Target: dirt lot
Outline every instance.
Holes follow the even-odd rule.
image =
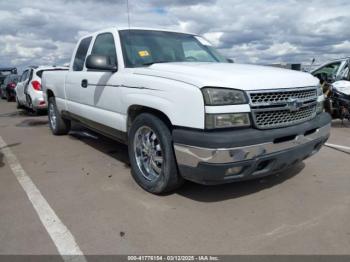
[[[65,225],[84,254],[310,254],[350,254],[350,154],[326,147],[317,154],[294,169],[284,173],[259,180],[212,187],[187,183],[179,191],[163,196],[152,195],[140,189],[131,178],[126,146],[89,132],[77,126],[70,135],[61,137],[50,135],[46,116],[34,116],[16,110],[15,103],[0,102],[0,136],[11,151],[20,165],[60,220]],[[10,165],[3,148],[0,154],[0,254],[59,254],[55,244],[51,239],[44,221],[39,219],[38,212],[40,206],[36,209],[14,173],[14,165]],[[329,143],[350,147],[350,124],[344,127],[339,122],[334,122]]]

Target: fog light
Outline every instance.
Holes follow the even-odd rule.
[[[242,172],[243,168],[242,166],[238,166],[236,167],[228,168],[225,173],[225,176],[237,175]]]

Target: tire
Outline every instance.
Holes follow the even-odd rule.
[[[61,115],[60,115],[56,105],[55,99],[54,97],[50,97],[48,101],[48,110],[49,126],[53,134],[58,136],[59,135],[65,135],[69,133],[71,125],[70,121],[66,119],[63,119]]]
[[[16,105],[17,109],[23,109],[24,108],[20,103],[17,96],[16,97]]]
[[[31,99],[30,95],[27,94],[26,97],[26,108],[29,112],[30,111],[36,115],[37,113],[32,103],[32,99]]]
[[[181,186],[183,182],[183,178],[179,175],[173,149],[172,138],[169,128],[157,117],[148,113],[142,113],[133,122],[128,135],[128,149],[131,167],[131,173],[137,184],[147,191],[154,194],[159,194],[171,191]],[[141,141],[141,137],[148,138],[148,146],[153,149],[153,153],[148,150],[148,152],[151,156],[148,162],[152,162],[157,165],[156,170],[152,166],[152,171],[148,172],[142,163],[146,162],[148,161],[139,161],[143,158],[136,156],[144,151],[139,149],[145,144],[137,141]],[[162,163],[152,160],[160,157],[161,155]],[[153,173],[158,173],[154,170],[160,171],[157,176],[151,175]]]

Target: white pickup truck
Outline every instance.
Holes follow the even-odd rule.
[[[49,110],[49,125],[54,135],[61,135],[69,133],[71,121],[77,121],[100,133],[128,144],[132,174],[137,183],[147,191],[157,193],[173,190],[182,184],[183,180],[189,180],[204,184],[218,184],[260,177],[275,173],[292,166],[317,152],[329,137],[331,116],[323,112],[323,95],[319,86],[319,80],[310,74],[275,68],[231,63],[216,51],[208,41],[197,35],[150,29],[122,29],[112,28],[86,36],[79,41],[71,60],[69,71],[44,72],[42,84]]]

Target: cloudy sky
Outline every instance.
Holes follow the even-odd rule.
[[[318,63],[334,58],[350,55],[350,0],[335,0],[331,1],[315,0],[301,1],[293,0],[247,0],[243,1],[233,0],[129,0],[131,26],[154,27],[178,30],[202,34],[221,50],[223,54],[241,63],[257,63],[266,64],[280,62],[301,62],[308,63],[314,56]],[[28,65],[55,64],[68,63],[77,39],[87,33],[113,26],[127,26],[126,0],[43,0],[39,1],[31,0],[0,0],[0,66],[16,66],[21,69]]]

